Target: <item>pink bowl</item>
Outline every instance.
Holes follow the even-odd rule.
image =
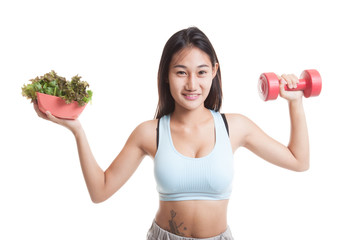
[[[69,104],[66,104],[64,100],[59,97],[54,96],[41,93],[37,92],[37,99],[39,108],[44,114],[46,111],[50,111],[50,113],[56,117],[64,119],[69,119],[73,120],[77,118],[79,116],[86,106],[86,103],[84,106],[80,106],[79,107],[78,102],[75,101]]]

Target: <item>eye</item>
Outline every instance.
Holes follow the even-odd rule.
[[[201,71],[199,71],[199,75],[205,75],[207,72],[203,70]]]
[[[182,76],[186,75],[186,72],[184,71],[177,71],[177,73],[176,74],[180,76]]]

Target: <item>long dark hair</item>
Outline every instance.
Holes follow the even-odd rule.
[[[191,27],[177,32],[168,40],[164,47],[159,66],[158,75],[158,91],[159,99],[157,108],[155,118],[159,119],[163,116],[173,112],[175,107],[175,102],[170,91],[168,76],[169,78],[169,66],[174,54],[189,46],[196,47],[205,52],[210,58],[213,67],[219,62],[215,51],[211,43],[207,37],[202,31],[195,27]],[[220,67],[219,65],[216,75],[213,80],[209,94],[204,103],[205,107],[216,111],[220,111],[222,100],[222,95],[221,76]]]

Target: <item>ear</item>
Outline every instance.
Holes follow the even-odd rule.
[[[215,78],[216,75],[218,70],[219,64],[217,63],[215,63],[215,65],[212,69],[212,78]]]

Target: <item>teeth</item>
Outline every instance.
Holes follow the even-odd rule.
[[[185,96],[194,97],[198,95],[196,95],[187,95]]]

